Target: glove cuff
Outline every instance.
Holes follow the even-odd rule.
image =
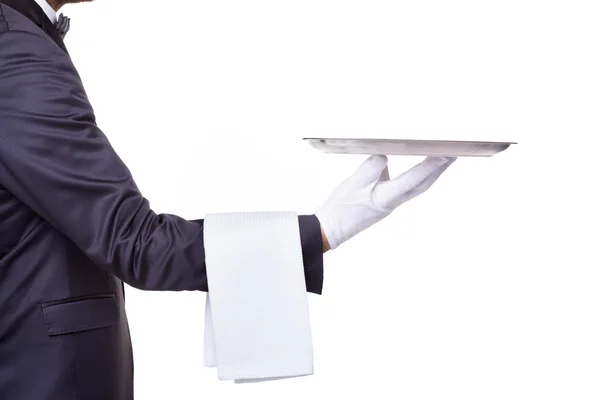
[[[327,216],[327,212],[321,207],[316,210],[315,215],[319,221],[322,230],[329,244],[331,250],[335,249],[341,244],[340,241],[341,234],[332,228],[333,226],[330,220]]]

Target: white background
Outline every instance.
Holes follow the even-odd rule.
[[[302,141],[302,137],[347,137],[503,140],[520,142],[492,159],[459,159],[429,192],[405,205],[387,219],[325,256],[324,296],[310,295],[316,373],[311,377],[250,385],[219,382],[215,370],[202,368],[204,293],[156,293],[128,290],[127,303],[135,354],[137,399],[288,399],[364,397],[390,399],[600,399],[600,264],[598,254],[598,136],[600,125],[600,10],[596,1],[359,1],[343,0],[263,1],[205,1],[105,0],[63,8],[72,21],[66,43],[80,72],[101,127],[127,164],[154,210],[194,219],[216,211],[292,210],[311,214],[340,181],[353,172],[365,157],[321,154]],[[392,176],[419,162],[418,158],[391,157]]]

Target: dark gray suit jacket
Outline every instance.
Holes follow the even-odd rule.
[[[140,289],[180,291],[185,290],[207,291],[202,220],[189,221],[174,215],[155,213],[139,191],[129,171],[98,126],[78,74],[55,28],[33,0],[0,0],[0,400],[129,400],[133,398],[133,365],[131,344],[124,304],[123,282]],[[315,215],[299,216],[307,291],[321,294],[323,265],[320,225]]]

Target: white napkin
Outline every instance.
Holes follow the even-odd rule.
[[[313,370],[311,330],[297,214],[292,212],[257,212],[249,213],[207,214],[204,223],[204,240],[209,291],[206,299],[204,357],[204,366],[217,367],[219,380],[233,380],[237,383],[253,382],[311,375]]]

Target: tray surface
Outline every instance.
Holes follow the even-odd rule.
[[[516,142],[465,141],[435,140],[391,139],[328,138],[303,138],[314,148],[326,153],[347,154],[370,154],[393,155],[426,156],[483,157],[488,157],[503,151]]]

